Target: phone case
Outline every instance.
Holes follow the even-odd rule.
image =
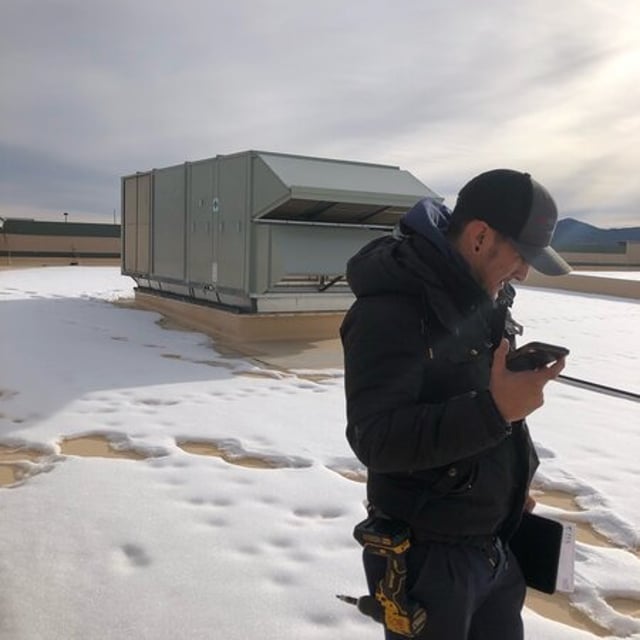
[[[533,342],[525,345],[508,354],[507,357],[507,368],[512,371],[517,371],[534,370],[545,366],[556,361],[562,357],[568,355],[569,350],[560,346],[537,342]]]

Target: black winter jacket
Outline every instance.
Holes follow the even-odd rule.
[[[410,235],[397,234],[372,241],[348,262],[347,277],[356,299],[341,325],[341,336],[344,350],[348,440],[356,455],[368,468],[367,494],[369,502],[384,513],[407,522],[421,538],[453,542],[495,535],[508,538],[519,522],[537,459],[525,422],[509,425],[498,412],[488,388],[493,351],[504,333],[505,313],[477,286],[462,258],[449,244],[435,224],[424,215],[416,233],[403,224],[402,229]]]

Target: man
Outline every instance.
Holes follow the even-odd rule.
[[[557,220],[557,208],[545,188],[525,173],[500,168],[475,177],[460,192],[453,213],[434,201],[424,199],[405,215],[392,235],[372,241],[348,262],[347,277],[356,299],[340,328],[344,352],[349,445],[368,469],[367,492],[370,514],[406,523],[411,531],[407,579],[408,595],[426,610],[427,620],[423,637],[430,640],[522,640],[521,610],[526,592],[522,575],[507,545],[527,503],[529,485],[538,462],[524,419],[543,404],[543,387],[563,369],[564,359],[544,369],[514,373],[506,368],[506,356],[519,326],[511,320],[508,311],[514,293],[509,281],[523,281],[531,266],[548,275],[568,274],[570,267],[549,245]],[[372,593],[384,574],[385,558],[364,552],[365,573]],[[388,640],[402,637],[386,630]]]

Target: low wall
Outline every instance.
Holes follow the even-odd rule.
[[[29,219],[0,217],[0,266],[37,266],[77,264],[90,265],[119,264],[121,250],[120,225],[115,224],[47,221]]]
[[[570,264],[574,266],[590,267],[593,266],[604,268],[608,267],[617,268],[640,268],[640,243],[636,242],[627,242],[624,251],[617,253],[574,252],[564,251],[560,252],[564,259]]]
[[[0,270],[4,270],[34,268],[44,267],[77,265],[84,266],[103,266],[120,267],[120,258],[111,259],[107,258],[83,258],[79,259],[38,257],[40,258],[13,258],[9,259],[6,257],[0,257]]]
[[[640,281],[606,277],[581,275],[578,271],[565,276],[550,277],[531,270],[526,280],[522,285],[593,294],[636,299],[640,299]]]

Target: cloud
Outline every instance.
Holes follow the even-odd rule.
[[[69,211],[92,211],[102,214],[109,214],[119,201],[119,182],[118,177],[85,165],[62,161],[44,152],[7,145],[0,142],[0,191],[2,198],[0,205],[2,209],[9,203],[16,203],[28,202],[39,208],[56,212]],[[96,203],[109,203],[104,205],[96,211]]]
[[[453,195],[472,174],[498,165],[530,170],[565,204],[568,215],[597,216],[608,207],[629,224],[640,223],[637,206],[640,188],[631,172],[639,158],[633,141],[640,139],[639,45],[635,36],[640,20],[637,1],[562,3],[549,0],[486,0],[408,0],[399,4],[386,0],[326,1],[320,4],[286,0],[187,1],[59,0],[5,0],[0,11],[0,140],[9,163],[19,167],[27,154],[38,165],[43,184],[57,176],[59,195],[81,202],[84,212],[110,212],[119,198],[118,175],[251,148],[399,164],[437,191]],[[17,207],[44,201],[40,184],[29,184],[27,174],[13,171],[9,190]],[[62,179],[53,167],[63,166],[80,179]]]

